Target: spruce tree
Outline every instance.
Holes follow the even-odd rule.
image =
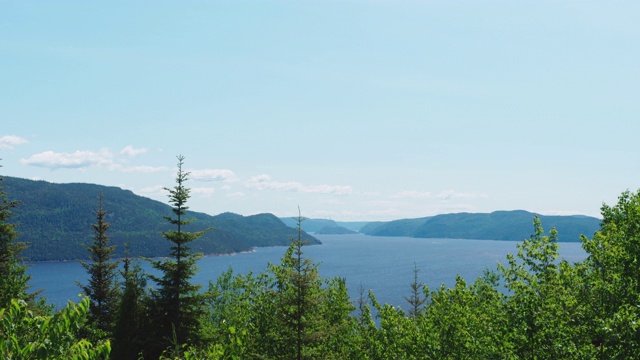
[[[117,307],[119,296],[118,286],[116,279],[118,262],[111,261],[112,254],[115,249],[115,245],[109,245],[109,238],[107,234],[110,225],[105,218],[107,212],[103,207],[103,195],[99,195],[98,210],[95,212],[96,216],[96,223],[91,225],[94,231],[94,236],[93,243],[86,248],[90,255],[91,263],[81,261],[82,265],[90,276],[87,285],[81,285],[83,292],[90,298],[90,303],[89,322],[94,325],[96,330],[103,332],[102,336],[107,336],[112,332],[114,323],[114,317]]]
[[[297,223],[298,237],[290,239],[291,243],[282,259],[281,266],[270,265],[270,270],[275,276],[275,290],[272,296],[274,312],[274,327],[269,345],[270,349],[275,357],[283,359],[308,359],[321,357],[318,353],[322,344],[326,341],[330,333],[330,323],[323,313],[324,305],[328,300],[328,290],[322,286],[324,282],[318,272],[318,266],[309,258],[303,257],[303,247],[307,242],[302,239],[301,216],[297,216]]]
[[[113,333],[111,359],[138,359],[138,355],[143,349],[143,344],[145,340],[145,333],[144,328],[148,320],[145,316],[145,309],[144,305],[147,295],[146,288],[146,276],[138,263],[131,264],[131,260],[128,248],[125,248],[125,257],[123,260],[124,268],[121,273],[124,278],[124,288],[120,300]]]
[[[200,258],[200,254],[191,253],[188,244],[204,235],[210,229],[194,232],[186,232],[183,228],[195,220],[185,218],[188,209],[187,202],[190,196],[190,189],[185,186],[189,173],[183,170],[184,156],[178,155],[176,185],[172,188],[166,188],[174,217],[166,216],[165,220],[175,228],[162,233],[163,237],[172,242],[170,257],[165,259],[151,261],[152,266],[162,273],[161,277],[151,276],[158,286],[152,295],[152,308],[156,343],[154,347],[150,352],[154,356],[166,349],[170,344],[191,344],[197,341],[197,327],[199,319],[204,313],[203,300],[203,295],[199,293],[200,285],[193,284],[189,281],[197,271],[196,261]]]
[[[19,205],[19,201],[13,200],[9,200],[7,194],[1,184],[4,178],[0,177],[0,309],[8,307],[12,299],[31,300],[34,296],[27,293],[28,286],[27,284],[30,278],[26,273],[26,267],[21,263],[20,254],[26,247],[26,244],[17,241],[18,234],[15,228],[15,224],[7,222],[13,215],[11,211]]]
[[[424,305],[428,298],[426,294],[428,294],[428,289],[424,283],[420,282],[418,276],[420,270],[414,262],[413,275],[413,280],[410,285],[411,289],[411,293],[409,297],[404,297],[410,306],[407,311],[409,318],[414,318],[423,313]]]

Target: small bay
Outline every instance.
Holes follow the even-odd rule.
[[[357,299],[360,287],[367,291],[372,289],[378,301],[404,307],[405,303],[404,296],[408,296],[413,278],[414,263],[420,270],[418,279],[434,290],[442,284],[449,286],[455,285],[456,275],[460,275],[470,284],[487,269],[495,271],[498,261],[506,265],[506,255],[517,251],[517,242],[485,240],[445,239],[429,239],[398,237],[375,237],[358,234],[354,235],[315,235],[324,244],[304,247],[305,255],[319,264],[320,275],[324,277],[345,277],[352,301]],[[79,262],[42,262],[29,264],[28,273],[33,277],[30,282],[31,290],[43,290],[42,295],[59,309],[68,301],[77,301],[81,291],[75,281],[86,283],[87,273]],[[235,274],[245,274],[250,271],[256,273],[266,270],[269,262],[278,264],[285,251],[285,247],[256,248],[253,252],[219,256],[205,256],[198,262],[199,270],[193,281],[207,287],[210,281],[215,281],[220,274],[232,267]],[[571,262],[581,261],[587,256],[579,243],[564,243],[559,243],[560,256]],[[140,265],[148,272],[154,271],[143,260]]]

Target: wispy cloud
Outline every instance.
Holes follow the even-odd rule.
[[[410,198],[428,198],[432,197],[432,193],[427,191],[404,191],[397,193],[390,196],[390,197],[395,199]]]
[[[211,182],[218,182],[222,181],[227,182],[232,182],[237,181],[237,177],[233,171],[226,169],[203,169],[197,170],[190,171],[190,178],[196,181]]]
[[[390,198],[395,199],[434,199],[447,200],[459,198],[485,198],[489,196],[483,193],[473,192],[463,192],[452,190],[446,190],[435,194],[431,192],[427,191],[404,191],[391,195]]]
[[[120,152],[121,155],[125,155],[129,157],[134,157],[138,155],[146,153],[149,150],[145,148],[135,148],[131,145],[127,145],[129,146],[124,147]]]
[[[463,198],[467,199],[472,198],[485,198],[489,196],[483,193],[473,192],[461,192],[453,190],[447,190],[439,193],[434,197],[443,200],[447,200],[457,198]]]
[[[151,186],[139,189],[134,191],[136,193],[145,196],[150,196],[150,197],[159,195],[166,194],[166,191],[164,186],[160,185],[154,185],[156,186]]]
[[[21,163],[28,165],[42,167],[51,169],[66,168],[85,168],[95,166],[109,165],[113,163],[113,156],[111,152],[105,149],[98,152],[86,151],[78,151],[71,153],[61,153],[50,151],[48,151],[33,155],[26,159],[20,159]]]
[[[194,187],[190,189],[190,190],[192,194],[197,194],[201,195],[205,197],[210,197],[216,192],[215,188],[211,187]]]
[[[146,165],[138,166],[126,166],[116,165],[112,168],[124,173],[151,173],[169,171],[174,169],[168,167],[162,166],[144,166]]]
[[[25,139],[21,137],[12,135],[6,135],[1,137],[0,138],[0,149],[8,149],[10,150],[15,148],[13,147],[23,144],[24,144],[29,142]]]
[[[259,190],[265,190],[288,191],[307,193],[320,193],[324,194],[347,195],[353,192],[352,188],[349,186],[319,185],[306,185],[295,181],[283,182],[273,181],[269,175],[264,174],[253,177],[244,184],[247,188]]]

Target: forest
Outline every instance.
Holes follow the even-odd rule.
[[[90,278],[78,287],[85,297],[57,311],[29,287],[29,277],[21,254],[26,250],[12,217],[21,205],[0,183],[0,358],[9,359],[630,359],[640,357],[640,192],[623,191],[614,205],[602,204],[600,229],[579,239],[588,255],[583,262],[571,263],[558,259],[558,233],[554,227],[546,233],[539,217],[532,217],[532,236],[518,244],[517,254],[508,254],[503,264],[476,279],[457,278],[454,286],[429,289],[421,281],[420,268],[414,268],[413,278],[407,280],[406,304],[380,304],[372,292],[360,288],[358,299],[349,298],[344,279],[321,277],[319,265],[305,255],[306,240],[301,217],[280,262],[261,273],[235,274],[232,268],[204,288],[191,282],[200,254],[191,249],[192,241],[214,232],[209,228],[191,231],[193,219],[188,213],[189,173],[183,170],[184,157],[178,156],[175,186],[167,189],[173,214],[162,219],[169,226],[161,233],[169,246],[166,258],[142,259],[130,255],[125,245],[123,260],[114,257],[115,245],[110,242],[111,230],[104,195],[96,194],[92,243],[84,249],[90,256],[82,263]],[[154,277],[141,271],[140,261],[150,261],[160,275]]]
[[[131,257],[155,257],[168,255],[170,243],[158,235],[172,227],[163,217],[171,213],[171,207],[167,204],[137,195],[130,191],[111,186],[81,183],[60,184],[5,176],[3,184],[12,197],[20,200],[20,206],[12,218],[12,222],[19,224],[20,241],[30,245],[21,254],[28,261],[52,261],[83,260],[90,258],[84,246],[93,236],[92,224],[95,220],[94,211],[98,195],[103,194],[103,206],[108,209],[105,220],[110,224],[109,243],[116,246],[113,255],[117,258],[124,258],[125,242]],[[209,255],[251,251],[253,247],[266,246],[288,246],[288,239],[295,236],[295,230],[285,225],[272,214],[260,214],[244,216],[227,212],[213,216],[207,214],[190,211],[189,217],[195,219],[192,230],[213,227],[216,232],[208,232],[190,244],[193,251]],[[302,235],[313,243],[319,241],[307,234]]]

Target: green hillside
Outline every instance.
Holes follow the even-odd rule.
[[[129,243],[131,255],[152,257],[168,255],[170,243],[161,236],[162,231],[168,230],[169,226],[162,216],[171,216],[171,209],[169,205],[137,195],[130,191],[118,188],[92,184],[57,184],[3,176],[5,189],[11,198],[21,201],[21,205],[15,210],[12,221],[19,224],[20,240],[29,243],[29,248],[23,253],[26,259],[32,261],[65,260],[85,259],[88,254],[83,245],[91,242],[93,235],[91,224],[95,223],[95,212],[99,195],[104,194],[104,208],[107,212],[106,219],[112,225],[108,232],[112,243],[118,245],[114,256],[124,256],[124,242]],[[203,213],[189,212],[188,216],[197,220],[188,225],[190,232],[213,227],[206,235],[192,243],[192,250],[206,254],[219,254],[248,251],[254,247],[288,245],[289,239],[297,236],[296,231],[286,225],[272,214],[263,214],[244,216],[228,213],[212,216]],[[303,235],[312,243],[320,242],[308,234]]]
[[[342,235],[353,234],[357,234],[357,232],[346,228],[341,226],[326,226],[322,228],[315,232],[315,234],[328,235]]]
[[[320,219],[304,218],[302,225],[303,230],[309,232],[316,233],[325,227],[342,227],[355,232],[360,232],[361,228],[370,222],[349,222],[337,221],[326,219]],[[281,217],[280,219],[288,226],[292,227],[296,227],[297,221],[294,217]]]
[[[528,238],[533,231],[533,219],[536,214],[525,211],[519,210],[515,211],[498,211],[490,213],[464,213],[446,214],[416,219],[408,219],[386,222],[373,222],[362,228],[361,232],[368,235],[379,236],[400,236],[422,238],[453,238],[503,240],[513,240],[518,241]],[[554,216],[538,215],[545,229],[557,228],[559,235],[559,241],[572,242],[580,242],[580,235],[592,236],[594,232],[600,228],[600,220],[596,218],[578,215],[574,216]]]

